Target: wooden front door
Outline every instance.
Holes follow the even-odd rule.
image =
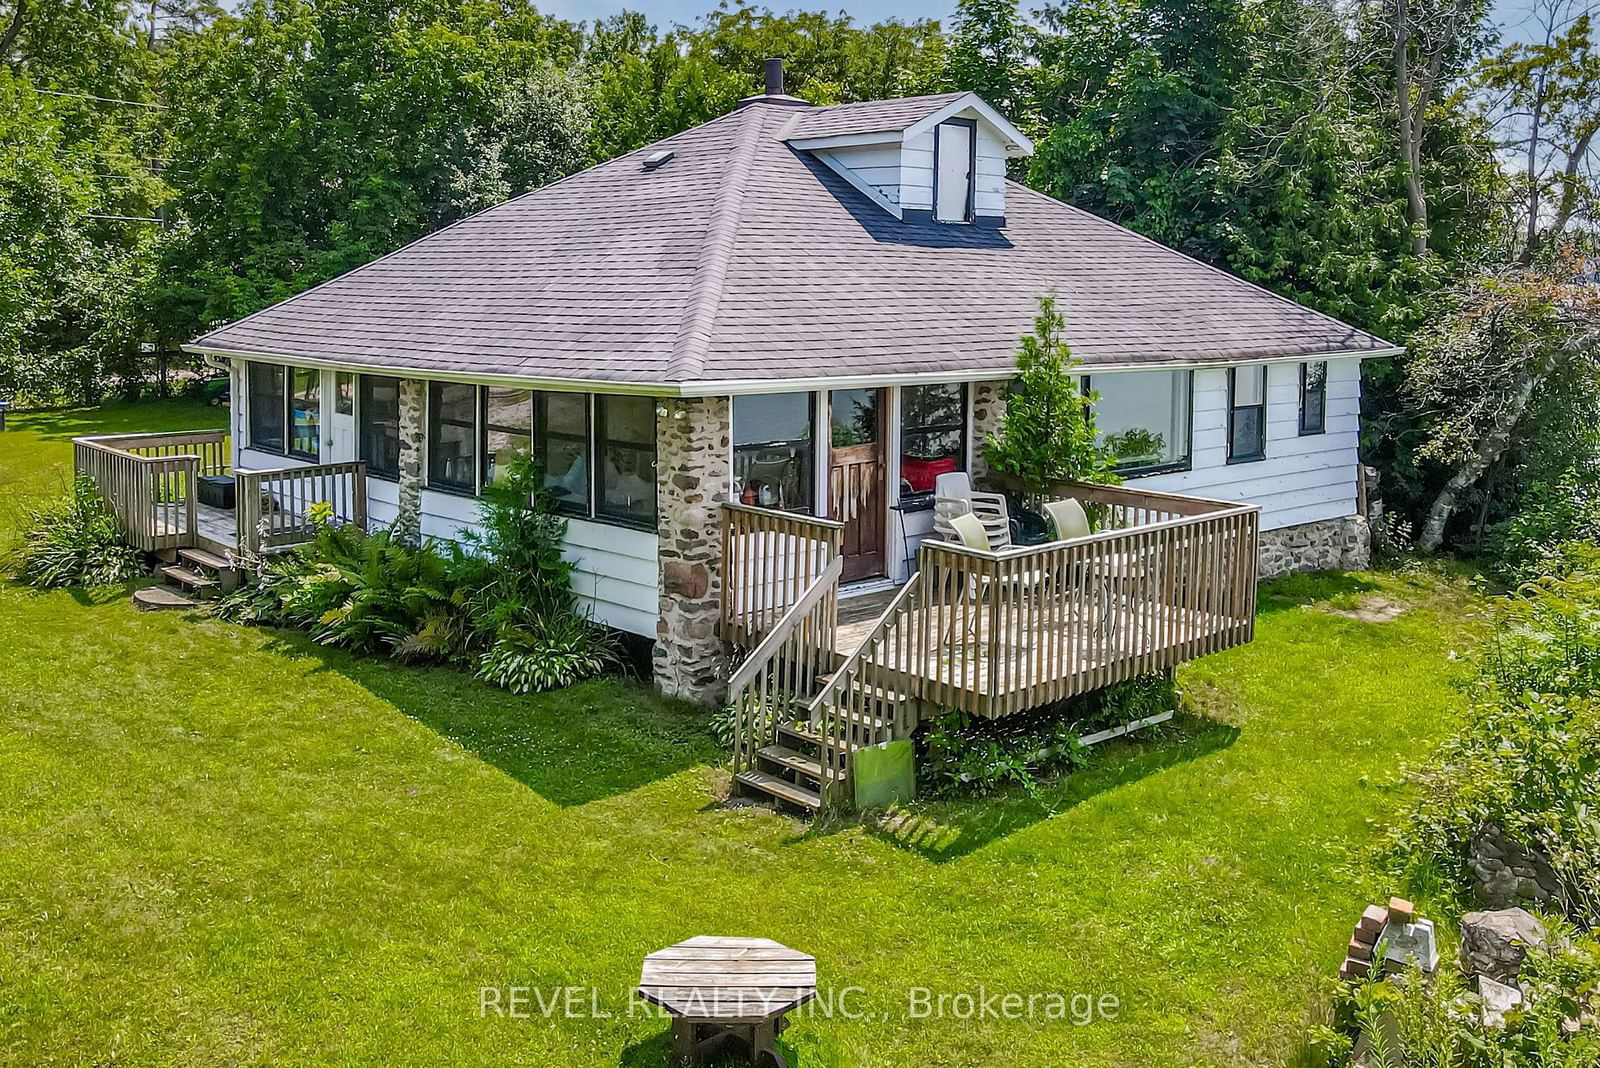
[[[880,389],[849,389],[830,392],[829,516],[844,523],[842,543],[843,580],[851,581],[885,575],[885,547],[887,496],[887,451],[885,443],[886,392]]]

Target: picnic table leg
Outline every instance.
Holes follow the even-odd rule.
[[[758,1068],[788,1068],[787,1062],[775,1045],[775,1036],[782,1028],[782,1018],[778,1017],[752,1026],[750,1034],[750,1046],[754,1065]]]
[[[695,1051],[695,1036],[696,1028],[694,1022],[679,1016],[672,1016],[671,1030],[673,1053],[675,1062],[680,1064],[693,1059]]]

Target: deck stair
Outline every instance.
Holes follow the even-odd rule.
[[[232,591],[240,580],[241,570],[232,560],[202,548],[183,548],[168,556],[175,562],[162,564],[157,571],[164,580],[164,585],[140,588],[134,592],[133,599],[136,606],[144,610],[193,609],[200,600]]]

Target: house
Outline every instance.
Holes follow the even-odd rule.
[[[509,455],[530,448],[569,523],[577,591],[599,621],[656,640],[656,677],[667,691],[712,698],[727,675],[723,641],[730,619],[723,547],[731,511],[814,518],[817,539],[836,538],[844,593],[904,584],[932,527],[931,495],[938,474],[963,469],[983,478],[982,442],[1000,420],[1019,336],[1030,329],[1039,293],[1057,291],[1107,439],[1119,450],[1130,490],[1246,503],[1259,509],[1260,552],[1274,569],[1357,565],[1364,560],[1357,447],[1360,360],[1399,351],[1374,337],[1006,179],[1007,162],[1030,154],[1030,140],[976,95],[963,92],[817,108],[786,94],[770,69],[768,89],[722,117],[467,218],[358,269],[198,338],[186,348],[230,369],[234,386],[231,467],[242,472],[359,465],[364,518],[427,537],[454,538],[475,519],[477,495]]]

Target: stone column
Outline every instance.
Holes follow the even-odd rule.
[[[420,495],[423,483],[422,464],[426,429],[424,421],[426,384],[423,380],[401,379],[399,387],[398,436],[398,511],[392,530],[398,539],[411,545],[420,541]]]
[[[971,477],[976,485],[991,474],[984,453],[984,445],[990,435],[998,432],[1006,410],[1006,398],[1010,380],[976,382],[970,386],[972,393],[972,447],[973,459]]]
[[[721,504],[727,500],[730,481],[730,400],[725,397],[660,400],[657,415],[657,494],[659,550],[659,614],[652,669],[657,686],[665,693],[702,704],[714,704],[723,700],[729,667],[728,652],[719,634],[721,579]]]

